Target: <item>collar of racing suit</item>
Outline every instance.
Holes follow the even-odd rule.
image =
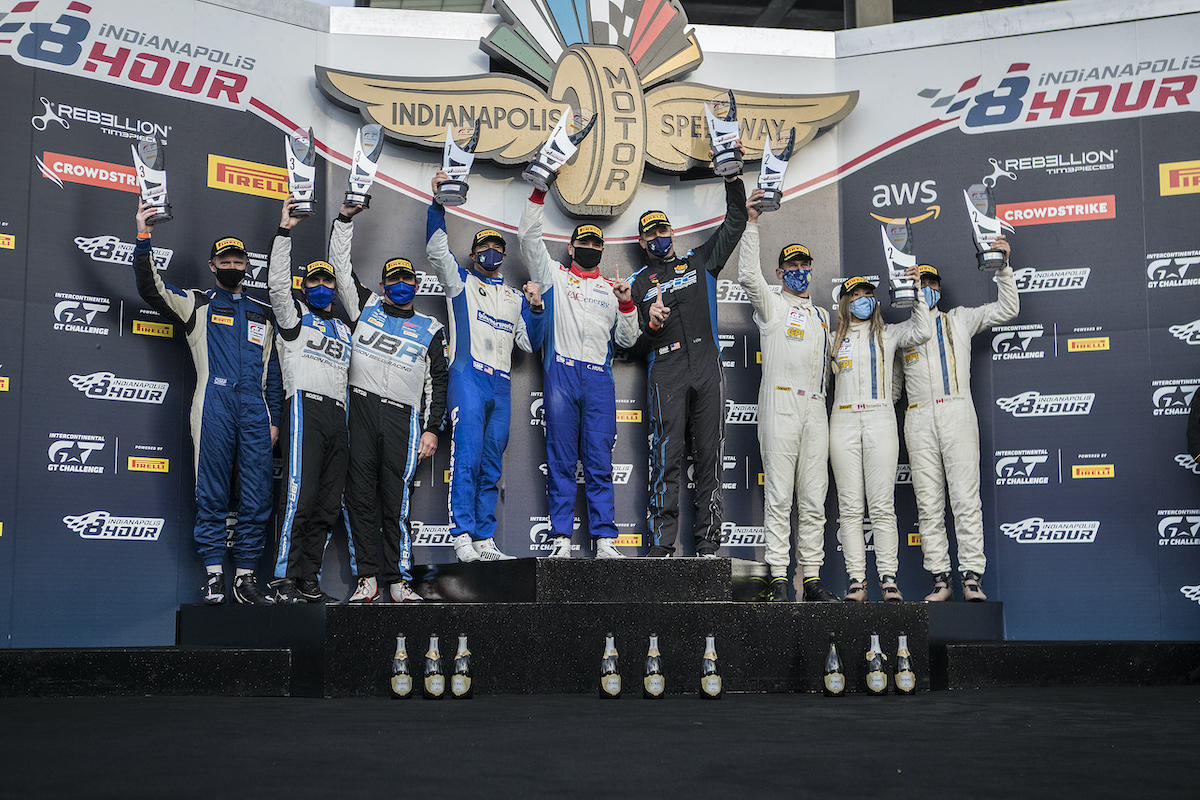
[[[394,317],[405,318],[411,318],[415,313],[415,309],[411,308],[404,309],[392,303],[384,302],[380,304],[386,314]]]
[[[214,281],[214,287],[217,292],[228,296],[233,300],[240,300],[245,294],[245,292],[233,292],[229,290],[216,281]]]
[[[584,271],[573,261],[570,268],[570,272],[577,277],[585,279],[591,279],[599,276],[599,272],[598,267],[590,271]]]
[[[310,311],[312,313],[318,317],[327,320],[333,318],[333,304],[331,300],[330,305],[323,309],[314,307],[307,300],[303,300],[304,304]]]
[[[478,270],[472,264],[472,272],[478,279],[487,284],[492,285],[503,285],[503,277],[499,274],[493,277],[489,277]]]

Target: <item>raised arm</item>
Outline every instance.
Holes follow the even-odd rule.
[[[738,265],[738,280],[749,298],[760,321],[765,324],[771,321],[771,293],[770,288],[763,274],[760,262],[760,253],[759,226],[757,221],[751,221],[747,225],[741,240]]]
[[[726,214],[723,222],[709,239],[693,251],[691,260],[694,265],[707,271],[715,276],[719,273],[734,251],[746,228],[748,218],[746,206],[747,198],[744,184],[739,176],[732,176],[725,181],[726,199]]]
[[[996,301],[973,308],[965,308],[959,309],[972,336],[983,330],[1010,320],[1016,317],[1020,310],[1020,301],[1013,270],[1008,263],[995,274],[998,288],[998,297]],[[993,245],[1010,256],[1011,249],[1004,236],[999,236]]]
[[[138,237],[134,250],[134,269],[139,294],[152,308],[167,317],[183,323],[189,332],[193,327],[196,304],[193,293],[175,288],[164,283],[152,263],[151,226],[146,224],[146,219],[155,212],[155,207],[145,203],[139,203],[139,210],[136,216]]]
[[[928,341],[932,334],[932,316],[928,305],[918,294],[918,301],[913,308],[910,318],[903,322],[889,326],[894,335],[897,348],[915,347]],[[907,277],[917,280],[917,269],[914,265],[905,272]]]
[[[449,249],[444,207],[431,197],[431,202],[427,215],[427,237],[426,252],[428,260],[435,271],[447,297],[451,298],[460,294],[464,287],[458,265]],[[438,175],[433,178],[433,195],[436,191],[438,184],[445,179],[445,173],[439,171]]]
[[[292,279],[291,244],[290,232],[300,219],[290,216],[290,207],[295,202],[290,194],[284,201],[280,225],[273,242],[269,260],[267,281],[270,299],[281,337],[289,341],[294,340],[299,333],[302,315],[300,307],[293,294]]]
[[[529,269],[531,278],[545,287],[552,283],[554,270],[558,265],[550,255],[543,240],[544,198],[546,193],[535,189],[527,201],[518,228],[518,239],[521,256]]]

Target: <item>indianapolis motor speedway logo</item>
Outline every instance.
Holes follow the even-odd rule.
[[[552,188],[565,210],[576,216],[616,217],[633,202],[646,165],[676,175],[708,164],[710,145],[703,104],[727,88],[673,81],[700,66],[704,55],[679,0],[577,0],[552,3],[545,0],[496,0],[494,7],[504,21],[479,43],[483,51],[516,73],[434,78],[413,78],[352,73],[316,66],[317,87],[333,102],[383,126],[388,139],[403,144],[442,150],[448,127],[479,126],[475,157],[506,165],[525,164],[539,150],[562,114],[582,109],[597,115],[594,127]],[[746,159],[761,159],[765,143],[795,128],[795,149],[849,114],[858,100],[858,91],[819,95],[776,95],[733,90]]]

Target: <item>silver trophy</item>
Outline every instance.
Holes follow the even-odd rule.
[[[577,151],[579,145],[591,130],[597,118],[589,109],[581,108],[577,112],[564,114],[559,119],[547,141],[541,148],[533,161],[527,166],[522,175],[525,181],[541,191],[546,191],[556,178],[559,170]]]
[[[916,258],[913,252],[913,236],[910,222],[906,219],[903,224],[892,223],[881,226],[882,239],[889,270],[889,292],[891,305],[895,308],[912,308],[918,303],[918,281],[902,276],[908,268],[916,266]]]
[[[737,174],[742,170],[743,162],[742,154],[736,146],[739,135],[736,100],[731,90],[726,93],[718,96],[705,104],[706,118],[713,152],[714,170],[721,177]]]
[[[476,123],[469,127],[452,128],[448,123],[443,154],[443,171],[450,177],[438,186],[435,195],[435,200],[443,206],[450,207],[461,205],[465,203],[469,187],[466,181],[474,161],[474,152],[479,140],[480,126]]]
[[[788,163],[794,149],[795,131],[793,126],[786,137],[781,134],[775,139],[775,146],[778,150],[778,155],[773,151],[771,139],[766,140],[764,150],[758,184],[764,193],[759,206],[760,211],[765,212],[779,210],[782,199],[782,187]]]
[[[357,132],[352,164],[348,182],[348,189],[344,197],[344,204],[368,209],[371,196],[368,192],[374,180],[379,159],[382,153],[383,146],[382,125],[371,124],[361,127]]]
[[[1007,265],[1007,257],[1003,251],[992,248],[992,242],[1005,230],[1012,232],[1013,228],[999,219],[993,189],[999,177],[1004,176],[1016,180],[1015,174],[1002,168],[995,158],[989,159],[994,171],[980,182],[963,191],[969,217],[971,221],[973,236],[977,252],[977,265],[980,270],[994,270]]]
[[[315,210],[315,172],[316,152],[312,129],[298,130],[285,138],[285,147],[289,176],[289,192],[297,202],[289,213],[291,217],[302,218],[312,215]]]
[[[153,206],[156,212],[146,220],[149,226],[172,220],[171,205],[167,202],[167,181],[165,169],[165,161],[164,144],[160,138],[156,137],[149,141],[140,141],[135,145],[131,145],[142,201]]]

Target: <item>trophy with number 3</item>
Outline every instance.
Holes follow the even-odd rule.
[[[383,145],[382,126],[377,124],[362,126],[357,132],[355,146],[350,174],[348,178],[348,189],[344,197],[344,204],[354,206],[359,206],[365,209],[369,208],[371,196],[368,192],[374,180]]]
[[[989,159],[993,169],[992,174],[984,178],[982,182],[964,190],[964,197],[972,228],[973,236],[977,251],[977,265],[980,270],[995,270],[1007,265],[1007,257],[1004,252],[992,247],[993,240],[1005,230],[1012,232],[1013,228],[998,218],[996,202],[993,189],[999,177],[1004,176],[1014,180],[1016,176],[1013,172],[1004,170],[995,159]]]
[[[446,139],[443,152],[443,171],[448,175],[448,179],[439,184],[435,196],[436,201],[443,206],[448,207],[458,206],[465,203],[469,187],[466,181],[474,161],[474,152],[479,142],[480,128],[477,122],[473,126],[454,129],[448,123],[446,131]]]
[[[737,104],[732,90],[718,96],[705,104],[705,111],[713,153],[714,172],[723,177],[739,173],[743,165],[743,157],[737,146],[738,135]]]
[[[155,213],[147,219],[147,225],[154,225],[173,219],[170,205],[167,200],[167,182],[165,168],[164,143],[156,137],[149,141],[141,141],[136,145],[131,145],[142,201],[155,207]]]
[[[893,223],[881,226],[882,239],[889,270],[889,290],[892,308],[913,308],[917,302],[917,282],[910,278],[903,277],[903,273],[910,267],[916,266],[916,259],[913,249],[913,237],[911,223],[906,219],[903,224]]]
[[[298,130],[285,138],[285,145],[289,177],[289,192],[296,201],[289,215],[296,218],[303,218],[312,215],[315,210],[314,196],[315,192],[315,171],[316,153],[312,129]]]
[[[591,130],[597,118],[589,109],[581,108],[575,113],[565,113],[561,115],[550,136],[533,161],[527,166],[522,175],[523,179],[541,191],[546,191],[556,178],[559,170],[577,152],[578,146]]]

